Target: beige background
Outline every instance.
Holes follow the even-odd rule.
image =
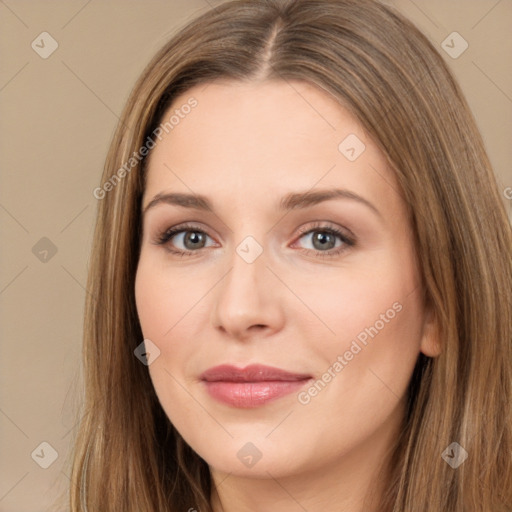
[[[97,201],[91,193],[99,184],[104,159],[117,120],[132,85],[148,60],[183,23],[214,5],[213,0],[123,1],[0,1],[0,43],[2,63],[0,81],[0,148],[1,162],[0,217],[2,233],[0,291],[1,312],[0,403],[0,512],[45,512],[58,491],[67,487],[69,468],[65,465],[74,431],[74,409],[80,398],[76,385],[80,372],[81,330],[87,268]],[[398,0],[391,2],[415,22],[439,49],[457,76],[476,116],[503,192],[512,185],[512,37],[512,0]],[[441,49],[441,42],[455,30],[469,43],[469,48],[455,60]],[[58,48],[47,60],[40,57],[30,45],[45,30],[58,42]],[[58,251],[43,263],[32,250],[42,237],[48,238]],[[47,441],[59,454],[49,469],[42,469],[35,461],[49,460],[50,449],[38,446]],[[511,202],[503,197],[510,213]]]

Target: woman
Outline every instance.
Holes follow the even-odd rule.
[[[435,49],[413,25],[389,7],[372,0],[228,1],[188,24],[153,58],[131,93],[110,148],[101,185],[94,191],[99,207],[88,285],[84,345],[86,400],[73,458],[71,511],[336,511],[443,512],[512,511],[511,425],[512,335],[512,247],[510,227],[482,141],[459,87]]]

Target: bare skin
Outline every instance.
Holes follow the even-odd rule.
[[[137,307],[143,333],[161,352],[148,369],[163,410],[190,446],[208,463],[215,486],[212,497],[214,512],[366,512],[379,511],[378,500],[386,483],[383,475],[376,475],[398,434],[404,414],[404,398],[419,352],[432,357],[440,354],[433,323],[422,302],[420,280],[410,223],[395,177],[387,167],[385,159],[357,121],[325,92],[302,82],[215,83],[195,87],[176,99],[169,112],[194,97],[199,104],[153,148],[142,205],[144,210],[156,195],[172,192],[204,194],[212,204],[211,212],[162,202],[152,205],[144,215],[144,231],[135,287]],[[228,363],[241,368],[256,362],[313,377],[304,388],[254,408],[243,408],[223,403],[210,396],[199,376],[209,367]],[[338,197],[287,211],[278,209],[279,202],[286,194],[341,189],[346,192]],[[184,224],[194,224],[161,245],[154,243],[164,230]],[[365,145],[363,152],[352,137],[348,146],[338,146],[352,133]],[[259,460],[249,467],[243,447]],[[320,379],[325,384],[314,391],[311,386]],[[324,231],[326,227],[339,230],[342,236]],[[258,255],[250,264],[242,255]],[[369,491],[376,497],[362,504]],[[188,251],[192,254],[175,254],[169,251]]]

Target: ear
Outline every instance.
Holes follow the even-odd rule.
[[[433,309],[431,306],[427,306],[425,310],[425,316],[423,325],[422,336],[420,347],[420,351],[425,355],[429,357],[436,357],[440,355],[442,351],[439,324]]]

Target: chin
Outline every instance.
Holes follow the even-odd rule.
[[[283,477],[301,471],[301,467],[305,468],[309,465],[307,459],[297,460],[297,447],[290,445],[285,447],[281,441],[278,446],[263,437],[247,435],[243,439],[235,437],[224,443],[217,443],[213,442],[203,450],[199,447],[195,451],[205,460],[212,470],[239,476],[258,478],[269,478],[269,473],[274,477]],[[212,449],[214,443],[217,448]]]

